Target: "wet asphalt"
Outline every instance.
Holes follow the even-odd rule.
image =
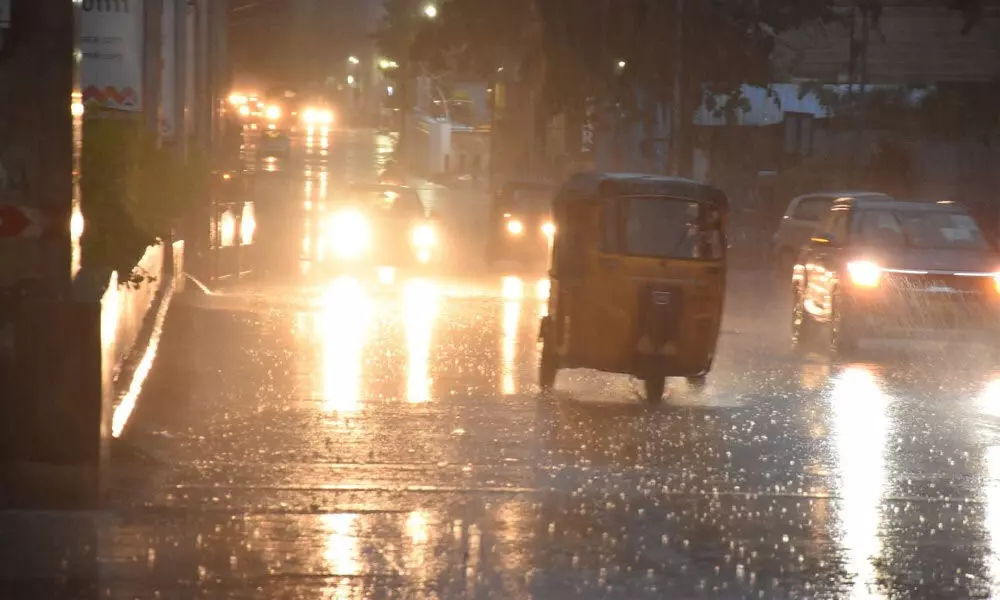
[[[244,277],[206,291],[190,284],[170,310],[152,370],[123,436],[107,509],[89,514],[0,514],[0,534],[21,545],[1,544],[8,588],[25,597],[162,598],[986,598],[1000,595],[1000,366],[976,345],[884,342],[867,343],[855,361],[833,361],[820,349],[801,357],[790,350],[787,302],[761,271],[732,272],[719,356],[704,390],[671,379],[664,403],[651,407],[640,398],[641,386],[625,377],[585,371],[561,372],[552,398],[538,395],[536,334],[547,292],[544,271],[490,269],[481,259],[487,195],[464,185],[454,190],[417,181],[424,202],[439,213],[449,263],[435,275],[383,284],[332,277],[318,266],[319,207],[346,181],[373,178],[391,140],[368,131],[334,131],[323,149],[274,169],[293,171],[290,194],[257,193]]]

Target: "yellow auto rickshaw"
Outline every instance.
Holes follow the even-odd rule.
[[[632,375],[644,381],[647,399],[653,403],[662,400],[666,377],[687,377],[694,385],[701,384],[712,366],[719,334],[725,293],[727,197],[718,189],[689,180],[645,175],[587,173],[574,176],[556,192],[552,209],[555,228],[548,316],[543,318],[539,335],[542,342],[540,381],[543,391],[552,389],[558,369],[585,368]]]

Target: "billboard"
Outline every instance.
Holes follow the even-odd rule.
[[[81,83],[84,105],[99,105],[106,108],[133,112],[142,111],[143,67],[143,0],[80,0],[82,12],[80,41],[82,50]]]

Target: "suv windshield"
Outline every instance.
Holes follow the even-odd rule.
[[[541,188],[514,188],[509,190],[506,196],[505,207],[511,210],[519,212],[542,212],[550,210],[552,201],[552,190]]]
[[[895,209],[897,210],[870,210],[861,212],[855,222],[854,234],[856,243],[871,246],[938,249],[989,250],[989,245],[972,216],[956,212],[940,212],[924,210],[917,210]]]
[[[412,190],[376,187],[352,188],[349,193],[350,200],[372,210],[389,213],[394,216],[413,217],[422,217],[424,213],[423,205],[416,192]]]

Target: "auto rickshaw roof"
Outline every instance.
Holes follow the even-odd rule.
[[[605,173],[587,172],[573,175],[563,187],[563,191],[575,192],[585,197],[639,195],[660,195],[675,196],[714,203],[724,209],[728,210],[728,199],[722,190],[709,185],[685,178],[657,175],[626,173]]]

